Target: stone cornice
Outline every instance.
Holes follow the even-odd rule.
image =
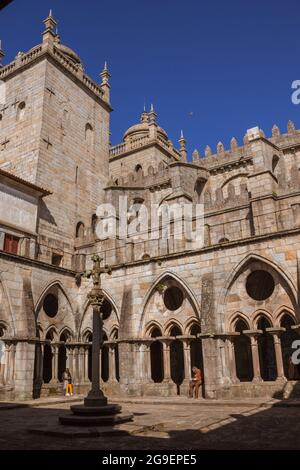
[[[5,252],[1,250],[0,251],[0,258],[3,258],[16,263],[24,264],[43,269],[46,269],[47,271],[51,271],[65,275],[75,277],[76,273],[76,272],[68,269],[56,266],[53,265],[48,263],[33,259],[18,255],[10,253]]]
[[[100,86],[92,80],[89,76],[84,73],[83,69],[66,58],[54,45],[52,46],[45,44],[41,44],[32,49],[27,53],[18,55],[15,60],[0,69],[0,80],[5,80],[15,75],[21,71],[42,60],[47,59],[57,66],[59,66],[66,74],[86,91],[99,101],[103,107],[109,111],[112,111],[110,104],[103,99],[103,92]]]

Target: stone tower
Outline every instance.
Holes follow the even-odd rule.
[[[1,104],[0,139],[0,167],[32,183],[50,190],[52,194],[48,197],[46,202],[40,201],[38,224],[39,242],[38,259],[70,268],[76,230],[87,232],[92,231],[92,219],[98,205],[102,199],[102,190],[108,178],[109,132],[109,117],[111,109],[109,102],[109,74],[106,64],[101,74],[101,83],[97,84],[85,74],[80,58],[75,52],[61,43],[59,36],[55,32],[56,22],[51,11],[44,21],[45,28],[42,43],[34,47],[27,53],[19,52],[14,61],[0,69],[0,78],[5,84],[5,103]]]

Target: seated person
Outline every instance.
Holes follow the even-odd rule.
[[[199,390],[199,388],[202,383],[202,379],[201,370],[198,368],[194,366],[192,369],[193,377],[189,385],[189,398],[192,398],[194,394],[194,389],[195,391],[195,398],[198,398]]]

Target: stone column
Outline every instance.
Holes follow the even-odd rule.
[[[141,342],[139,341],[136,343],[134,343],[134,355],[135,373],[136,381],[138,382],[142,382],[143,375],[142,360],[142,351]]]
[[[57,384],[58,382],[58,345],[56,344],[51,344],[52,358],[52,377],[50,381],[51,384]]]
[[[150,350],[151,345],[153,342],[153,340],[148,340],[144,342],[144,362],[145,380],[148,382],[154,383],[153,382],[151,375],[151,348]]]
[[[40,343],[40,353],[39,374],[39,378],[41,385],[43,382],[43,377],[44,359],[44,343]]]
[[[85,366],[85,351],[83,346],[80,346],[78,349],[78,379],[79,383],[80,383],[84,382],[85,370],[84,372]]]
[[[11,344],[9,343],[5,343],[5,362],[4,379],[4,383],[5,385],[9,385],[10,372],[11,358]]]
[[[232,383],[239,383],[240,381],[237,376],[236,373],[236,362],[235,358],[234,341],[235,337],[239,335],[241,333],[235,333],[228,335],[226,342],[226,343],[228,354],[229,365],[230,371],[230,375]]]
[[[73,357],[73,376],[72,374],[73,380],[73,385],[78,384],[79,380],[79,348],[77,344],[74,348]]]
[[[87,345],[85,345],[84,352],[84,382],[89,382],[88,371],[88,358],[89,346]]]
[[[276,362],[277,374],[277,379],[275,380],[287,380],[285,377],[284,373],[284,369],[283,362],[281,344],[280,335],[285,329],[281,327],[279,328],[266,328],[266,331],[272,335],[273,337],[275,353]]]
[[[109,346],[109,382],[113,382],[111,383],[117,382],[116,376],[115,357],[115,351],[116,343],[110,343]]]
[[[166,339],[162,339],[161,341],[163,345],[163,356],[164,374],[164,378],[163,382],[168,382],[168,384],[171,380],[171,374],[170,355],[170,344],[172,340],[173,342],[173,338],[168,338]]]
[[[73,354],[74,350],[72,345],[68,344],[67,346],[66,344],[67,350],[67,368],[69,368],[72,378],[73,376]]]
[[[244,330],[243,333],[250,337],[251,343],[252,360],[253,368],[253,382],[257,382],[262,381],[260,369],[259,357],[257,339],[258,335],[262,333],[262,330]]]
[[[182,341],[183,341],[184,351],[184,382],[189,383],[189,382],[191,379],[191,354],[190,347],[191,339],[187,338],[183,338]]]

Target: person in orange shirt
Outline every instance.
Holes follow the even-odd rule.
[[[189,395],[188,393],[189,398],[193,398],[194,393],[195,394],[195,398],[198,398],[199,390],[200,386],[202,383],[202,377],[201,370],[198,368],[194,366],[192,369],[193,377],[189,385]]]

